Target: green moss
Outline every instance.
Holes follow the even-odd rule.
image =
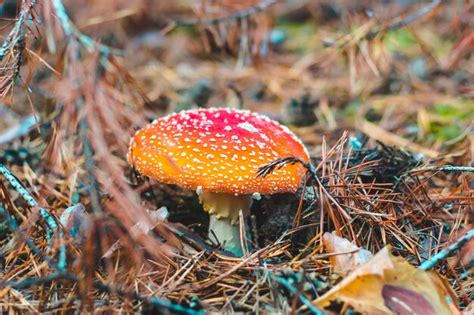
[[[356,116],[357,112],[358,112],[361,105],[361,101],[359,99],[355,99],[351,101],[344,107],[343,112],[343,117],[349,118],[349,119],[357,117]]]
[[[384,41],[386,49],[391,52],[406,51],[413,49],[417,44],[415,37],[406,29],[398,29],[393,31],[389,31],[384,37]]]
[[[443,118],[450,119],[454,119],[465,120],[474,118],[474,102],[470,100],[460,100],[459,103],[436,103],[430,112],[434,114],[438,115]]]
[[[459,102],[453,103],[436,103],[430,108],[428,112],[433,115],[438,116],[439,119],[431,122],[428,127],[428,138],[432,141],[448,141],[459,137],[464,131],[467,122],[474,119],[474,102],[467,100],[460,100]]]
[[[449,38],[443,38],[440,34],[428,29],[416,29],[415,32],[419,39],[417,39],[409,29],[405,28],[399,29],[387,32],[384,36],[384,44],[385,50],[391,53],[401,53],[412,58],[418,58],[422,55],[426,55],[424,51],[421,47],[421,45],[426,45],[425,49],[428,49],[432,55],[436,56],[436,58],[444,58],[448,55],[453,43]]]
[[[428,138],[433,141],[448,141],[453,139],[461,135],[462,131],[463,131],[461,127],[457,125],[447,125],[436,123],[430,123],[429,128],[429,133]]]
[[[312,47],[320,41],[314,40],[317,33],[317,26],[313,23],[298,23],[286,21],[280,21],[277,23],[277,27],[286,34],[286,41],[283,46],[290,52],[300,55],[306,54],[319,47]]]

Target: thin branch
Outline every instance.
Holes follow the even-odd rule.
[[[382,26],[373,31],[368,31],[367,28],[365,34],[358,33],[364,28],[359,28],[351,33],[343,36],[341,39],[336,41],[327,47],[345,47],[349,43],[353,41],[355,36],[357,39],[372,38],[383,32],[392,31],[406,26],[425,16],[434,10],[437,6],[441,4],[442,0],[434,0],[414,13],[403,18],[400,17],[392,19],[398,21],[387,24],[389,25]],[[354,36],[350,35],[353,34]]]
[[[119,56],[123,55],[123,53],[120,49],[111,48],[105,45],[98,43],[90,37],[82,33],[72,22],[67,14],[66,10],[61,0],[52,0],[52,4],[57,17],[60,21],[61,27],[66,37],[74,37],[85,47],[90,51],[98,50],[102,54],[100,55],[108,56],[109,54],[113,54]]]
[[[40,206],[37,202],[29,193],[20,181],[17,179],[15,175],[8,170],[3,164],[0,164],[0,174],[4,176],[10,184],[20,195],[27,203],[31,208],[35,208],[39,209],[40,215],[46,224],[47,240],[50,241],[54,232],[56,232],[59,239],[62,242],[63,238],[63,232],[56,222],[54,218],[47,210]],[[56,267],[60,270],[64,270],[66,267],[66,249],[64,245],[65,244],[61,244],[59,251],[59,259],[58,263]],[[27,242],[25,238],[23,238],[30,247],[35,244],[32,242]],[[15,227],[12,224],[11,227]]]
[[[275,0],[264,0],[254,6],[249,8],[224,17],[216,18],[205,19],[183,20],[177,20],[171,22],[172,27],[191,27],[199,25],[215,25],[220,23],[238,19],[244,19],[252,15],[256,14],[265,10],[278,2]]]
[[[458,250],[465,244],[474,238],[474,229],[470,229],[470,230],[446,248],[442,250],[428,260],[422,263],[419,267],[419,269],[424,270],[428,270],[432,268],[440,262],[453,254]]]
[[[307,298],[292,285],[289,281],[282,277],[279,277],[269,272],[270,278],[276,282],[281,285],[292,294],[298,297],[303,304],[310,310],[312,314],[318,315],[322,315],[327,314],[313,305],[311,301]]]
[[[6,54],[6,51],[16,46],[20,40],[24,40],[25,21],[29,15],[31,11],[36,4],[36,0],[31,1],[30,5],[26,5],[26,0],[23,0],[21,4],[22,9],[21,9],[17,19],[15,25],[12,29],[4,42],[0,48],[0,61],[4,61],[3,60]]]
[[[6,56],[10,57],[5,60],[6,64],[1,67],[0,71],[2,82],[0,82],[0,99],[6,96],[10,91],[15,81],[19,76],[25,48],[25,36],[27,29],[27,22],[36,3],[36,0],[31,0],[30,5],[27,4],[26,0],[21,1],[21,10],[19,11],[17,19],[14,26],[10,31],[0,48],[0,62],[4,62]]]
[[[4,219],[7,225],[9,230],[17,235],[32,251],[36,255],[45,261],[52,268],[56,270],[60,270],[59,266],[48,256],[41,249],[37,247],[35,243],[20,231],[18,224],[13,216],[9,214],[10,213],[0,206],[0,214]]]
[[[287,165],[300,164],[304,166],[309,174],[315,179],[317,178],[316,169],[311,163],[307,163],[300,159],[295,157],[284,157],[286,158],[281,158],[262,166],[258,168],[256,177],[263,178],[269,175],[276,170],[282,168]]]
[[[474,167],[466,166],[460,166],[447,165],[443,166],[430,166],[414,168],[414,169],[408,171],[407,173],[414,173],[425,172],[433,171],[454,172],[474,172]]]
[[[117,286],[108,285],[100,281],[97,280],[93,282],[94,288],[102,292],[116,294],[122,297],[127,298],[144,303],[162,309],[167,309],[176,313],[192,315],[203,315],[205,314],[203,310],[196,310],[179,305],[167,300],[156,297],[148,297],[138,294],[138,293],[125,290]],[[23,289],[34,286],[49,284],[54,281],[65,280],[76,282],[80,282],[80,278],[74,274],[69,272],[56,272],[44,277],[32,277],[18,282],[8,281],[1,283],[0,281],[0,288],[10,287],[16,289]]]
[[[25,188],[22,183],[18,180],[16,176],[12,173],[2,164],[0,164],[0,174],[4,176],[11,185],[20,195],[27,203],[31,208],[35,208],[39,209],[39,213],[47,225],[48,239],[50,239],[52,232],[58,230],[58,226],[56,222],[49,212],[38,204],[37,202],[30,194]]]
[[[434,10],[437,6],[441,4],[442,0],[433,0],[433,1],[425,6],[424,6],[411,15],[408,16],[400,20],[389,25],[385,30],[393,30],[406,26],[427,15]]]
[[[100,214],[102,211],[100,200],[97,188],[97,181],[95,175],[95,165],[93,156],[93,152],[89,141],[87,136],[87,132],[88,128],[85,118],[82,118],[79,123],[79,134],[82,141],[83,145],[82,151],[86,159],[86,166],[88,181],[88,192],[90,196],[92,208],[95,214]]]

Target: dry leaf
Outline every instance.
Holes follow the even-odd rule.
[[[90,231],[89,231],[91,224],[91,219],[85,208],[83,204],[79,203],[78,204],[71,206],[64,210],[59,219],[64,228],[69,234],[73,239],[75,244],[78,245],[82,244],[87,237]]]
[[[154,224],[150,224],[147,222],[139,222],[135,224],[132,228],[130,232],[133,235],[146,234],[150,232],[151,230],[155,228],[156,224],[162,221],[166,221],[169,215],[167,208],[163,206],[158,209],[149,212],[150,216],[152,219]],[[107,251],[102,258],[107,258],[111,257],[113,253],[114,253],[122,247],[121,241],[116,241]]]
[[[337,299],[349,304],[357,311],[367,314],[390,314],[394,313],[403,314],[461,314],[455,305],[456,297],[449,285],[437,273],[419,270],[400,257],[396,257],[391,254],[389,247],[385,247],[365,264],[360,266],[329,291],[314,302],[317,307],[326,307],[332,301]]]
[[[391,285],[384,285],[382,290],[382,294],[385,303],[388,308],[397,314],[402,315],[420,314],[431,315],[436,315],[435,311],[432,305],[426,299],[422,294],[413,291],[408,289]]]
[[[470,315],[474,314],[474,302],[472,302],[464,309],[462,314],[465,315]]]
[[[327,251],[330,253],[336,254],[329,258],[332,266],[335,273],[346,275],[353,270],[358,266],[363,264],[369,261],[373,256],[371,252],[367,250],[358,247],[352,243],[348,240],[340,237],[331,233],[326,232],[323,236],[323,241]]]

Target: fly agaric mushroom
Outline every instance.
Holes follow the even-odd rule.
[[[289,129],[266,117],[249,111],[219,108],[182,111],[154,121],[135,133],[131,140],[128,155],[128,161],[139,173],[164,183],[173,184],[196,191],[204,208],[210,215],[209,231],[214,233],[218,241],[229,251],[238,256],[242,255],[238,222],[240,209],[244,216],[249,215],[253,194],[270,194],[296,191],[305,171],[301,164],[287,165],[276,170],[264,178],[257,178],[258,168],[277,159],[292,156],[308,162],[309,155],[304,145]]]

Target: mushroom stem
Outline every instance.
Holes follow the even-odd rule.
[[[242,257],[242,251],[240,239],[239,223],[239,211],[242,210],[244,217],[248,216],[252,202],[252,198],[251,195],[240,195],[221,193],[205,192],[198,190],[197,192],[204,208],[210,215],[209,236],[210,238],[214,234],[220,244],[223,244],[224,249],[231,252],[237,256]]]
[[[209,238],[214,240],[214,234],[218,242],[223,245],[223,249],[232,253],[238,257],[243,257],[243,252],[240,240],[240,232],[239,225],[235,224],[231,224],[230,220],[226,218],[222,218],[218,219],[216,216],[211,214],[210,216],[209,229]]]

